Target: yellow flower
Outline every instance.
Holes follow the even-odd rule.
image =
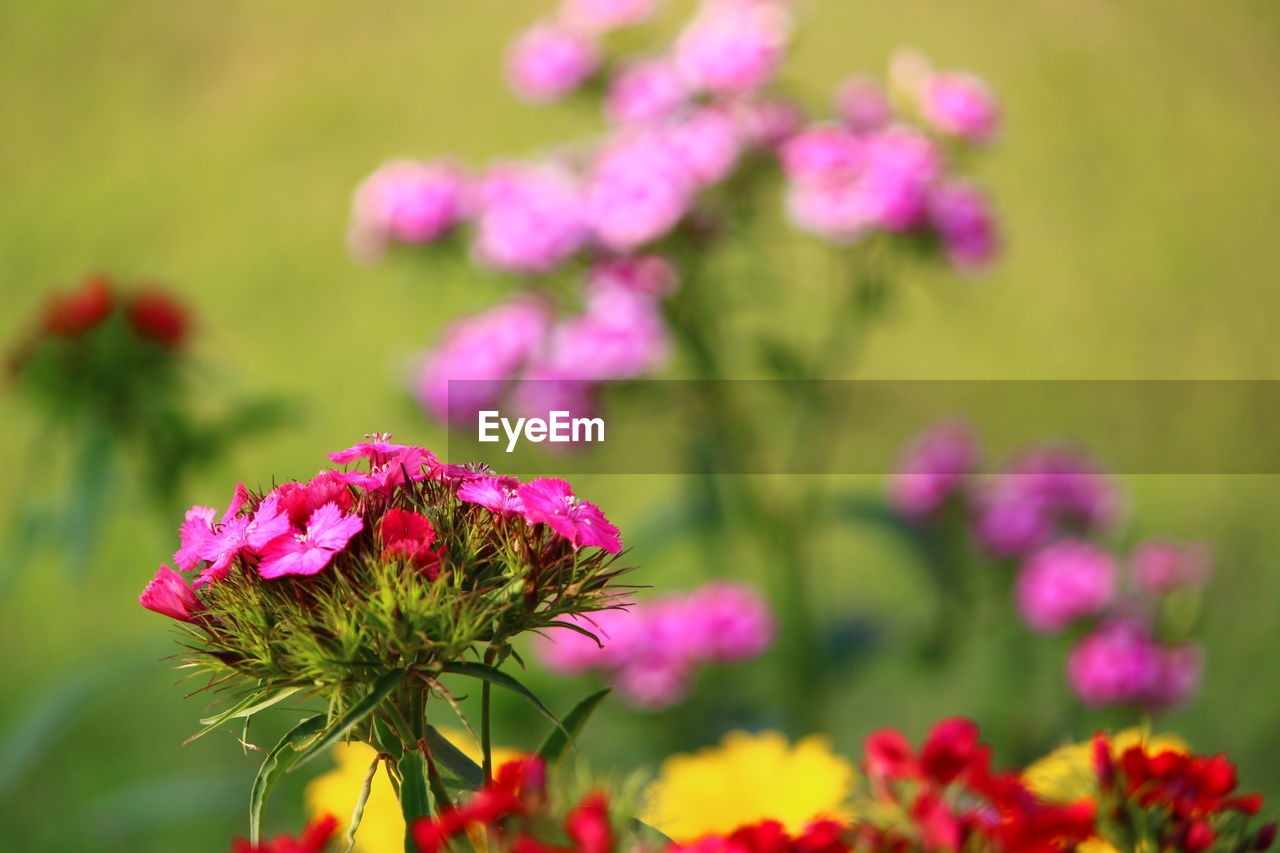
[[[1094,771],[1092,739],[1081,743],[1064,746],[1032,764],[1023,773],[1023,778],[1030,790],[1045,800],[1057,803],[1069,803],[1085,797],[1092,797],[1096,792]],[[1148,754],[1170,751],[1185,753],[1189,750],[1187,744],[1175,735],[1147,736],[1141,729],[1133,727],[1110,736],[1111,753],[1117,758],[1132,746],[1142,744]]]
[[[725,736],[720,745],[693,754],[671,756],[663,764],[658,778],[646,790],[643,820],[674,840],[687,841],[708,833],[729,832],[743,825],[766,819],[780,820],[790,832],[799,832],[816,816],[846,817],[844,806],[856,778],[852,764],[833,753],[828,738],[816,735],[803,738],[792,747],[780,732],[747,733],[736,731]]]
[[[363,743],[344,743],[334,747],[333,754],[337,767],[310,782],[305,791],[306,808],[312,818],[331,813],[339,820],[339,838],[344,836],[365,776],[377,753],[374,749]],[[400,806],[384,768],[380,767],[375,776],[361,822],[357,831],[354,853],[402,853],[404,846],[405,828]],[[470,758],[479,763],[481,756],[479,747],[464,731],[441,728],[441,733]],[[519,751],[495,747],[492,754],[495,767],[522,756]]]
[[[1058,803],[1068,803],[1084,798],[1091,798],[1097,793],[1094,766],[1092,739],[1081,743],[1063,746],[1026,768],[1023,773],[1023,779],[1031,791],[1047,801]],[[1186,753],[1190,749],[1183,740],[1175,735],[1158,735],[1148,737],[1144,731],[1135,727],[1119,732],[1109,738],[1111,754],[1117,759],[1132,746],[1141,744],[1148,755],[1168,751]],[[1080,853],[1118,853],[1115,847],[1102,838],[1095,837],[1086,841],[1077,848]]]

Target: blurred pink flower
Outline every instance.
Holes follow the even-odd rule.
[[[989,143],[998,135],[1000,127],[1000,108],[995,96],[983,81],[972,75],[950,72],[932,74],[924,79],[920,93],[922,115],[929,124],[939,131],[975,144]]]
[[[777,631],[777,625],[772,612],[757,590],[746,584],[723,582],[712,582],[693,592],[687,599],[687,620],[695,626],[697,640],[693,652],[697,658],[722,663],[734,663],[758,657],[771,645]]]
[[[540,418],[549,422],[553,412],[568,412],[570,418],[594,418],[598,408],[595,382],[581,369],[564,369],[548,363],[538,363],[529,367],[512,389],[509,404],[519,417]],[[571,443],[547,445],[548,452],[554,452],[558,449],[568,451],[581,445]]]
[[[690,687],[693,668],[687,659],[666,656],[660,653],[649,653],[631,660],[614,673],[612,683],[631,704],[642,709],[657,710],[676,704],[686,696]]]
[[[550,327],[550,313],[543,301],[529,297],[517,297],[486,312],[454,323],[446,332],[440,346],[424,359],[417,380],[418,397],[428,411],[448,423],[470,423],[480,409],[495,408],[504,389],[522,367],[541,351]]]
[[[203,606],[182,576],[167,566],[161,565],[153,578],[139,596],[139,600],[143,607],[179,621],[190,622]]]
[[[929,197],[929,218],[941,238],[944,250],[952,265],[963,271],[979,271],[990,265],[999,249],[994,210],[984,194],[970,184],[954,182],[934,188]]]
[[[568,619],[602,638],[604,649],[568,628],[549,629],[534,648],[541,661],[552,670],[567,675],[598,669],[632,705],[649,709],[664,708],[685,698],[698,663],[736,663],[759,656],[771,643],[776,633],[776,621],[764,600],[751,586],[716,581],[687,595],[671,595],[629,606],[625,612],[611,611]]]
[[[815,183],[848,180],[855,178],[866,162],[866,146],[864,140],[843,127],[832,124],[817,124],[806,127],[784,143],[779,154],[783,171],[790,180],[802,183]]]
[[[736,165],[741,148],[741,142],[737,122],[728,110],[705,106],[671,123],[666,130],[670,144],[697,185],[704,188],[723,181]]]
[[[1031,451],[1017,460],[1005,477],[1019,479],[1021,488],[1043,499],[1065,523],[1091,530],[1101,530],[1110,527],[1118,519],[1121,503],[1117,489],[1111,478],[1103,474],[1087,455],[1067,448],[1049,447]]]
[[[574,90],[596,71],[600,64],[599,48],[589,36],[566,27],[550,23],[540,23],[521,34],[510,46],[507,57],[507,77],[515,93],[528,101],[541,102],[554,100]]]
[[[732,106],[741,137],[746,144],[759,148],[772,149],[784,144],[802,126],[804,119],[803,111],[796,103],[781,97],[752,97],[735,101]]]
[[[1198,689],[1203,671],[1203,649],[1198,645],[1186,644],[1178,646],[1165,647],[1160,650],[1157,674],[1149,691],[1142,701],[1149,709],[1162,710],[1182,704]]]
[[[866,135],[866,161],[857,185],[859,193],[866,198],[867,214],[875,226],[890,231],[902,231],[920,225],[927,211],[928,187],[942,175],[942,157],[935,144],[924,135],[911,128],[892,127]]]
[[[1166,594],[1180,587],[1202,587],[1208,580],[1212,570],[1211,557],[1208,546],[1202,543],[1182,545],[1156,540],[1140,544],[1131,557],[1133,576],[1141,588],[1156,594]]]
[[[1095,546],[1075,540],[1064,540],[1049,546],[1030,557],[1023,566],[1017,578],[1016,597],[1021,616],[1031,629],[1044,633],[1057,633],[1080,618],[1101,613],[1114,598],[1116,583],[1116,565],[1113,557]]]
[[[400,159],[382,166],[356,189],[350,239],[351,250],[359,257],[373,259],[382,253],[388,242],[415,244],[429,243],[444,236],[469,214],[468,180],[459,168],[449,162],[441,161],[425,163]]]
[[[646,644],[647,625],[632,607],[609,609],[583,614],[569,614],[561,620],[578,626],[596,636],[600,643],[570,628],[560,627],[547,628],[534,642],[534,650],[540,661],[550,670],[565,675],[575,675],[594,669],[605,669],[619,667],[632,659]]]
[[[653,254],[644,254],[601,259],[594,264],[588,274],[586,288],[589,295],[614,290],[623,290],[657,299],[671,294],[678,286],[678,274],[673,264],[665,257]]]
[[[622,67],[610,83],[605,108],[608,118],[616,124],[627,125],[648,123],[668,118],[688,102],[689,92],[680,73],[668,58],[648,58],[633,61]]]
[[[262,560],[258,567],[259,576],[269,579],[290,575],[314,575],[327,566],[334,554],[343,549],[352,537],[363,528],[363,519],[357,515],[343,515],[335,504],[330,503],[315,511],[309,520],[305,533],[287,533],[270,540],[262,550]]]
[[[943,172],[940,152],[929,139],[913,129],[898,127],[860,135],[839,126],[817,125],[799,133],[782,147],[782,163],[790,182],[787,207],[798,227],[838,240],[853,240],[872,227],[897,233],[914,228],[925,220],[929,188]]]
[[[610,143],[599,153],[587,191],[587,203],[589,219],[599,241],[609,248],[621,252],[632,251],[667,234],[680,220],[690,206],[696,185],[689,168],[664,134],[652,129],[629,134]]]
[[[523,505],[523,515],[530,524],[544,523],[571,543],[575,548],[584,546],[597,547],[610,553],[620,553],[622,546],[618,529],[608,520],[597,506],[582,500],[574,495],[569,484],[563,480],[555,478],[539,478],[517,487],[517,493]]]
[[[957,493],[978,463],[980,449],[969,428],[961,422],[944,422],[933,427],[913,443],[906,453],[898,469],[889,479],[889,500],[896,510],[907,518],[920,519],[939,510],[948,498]]]
[[[1000,558],[1019,556],[1047,543],[1055,533],[1054,518],[1049,507],[1041,496],[1023,485],[1018,478],[1004,477],[989,485],[978,495],[978,513],[975,525],[976,536],[991,555]]]
[[[476,252],[480,260],[497,269],[520,274],[539,274],[549,272],[584,246],[589,236],[582,194],[575,180],[566,172],[552,166],[504,165],[491,170],[477,188]]]
[[[463,482],[457,490],[457,497],[464,502],[480,505],[499,515],[507,517],[523,513],[523,506],[516,491],[519,481],[511,477],[484,477]]]
[[[615,380],[633,378],[654,370],[667,359],[670,349],[669,335],[659,307],[653,298],[630,290],[615,288],[595,290],[588,294],[586,310],[580,315],[562,323],[552,331],[547,364],[565,377],[593,380]]]
[[[836,113],[844,126],[857,133],[879,130],[887,126],[893,119],[893,111],[883,87],[869,76],[858,75],[848,79],[842,83],[837,91],[835,102]]]
[[[572,28],[597,33],[642,23],[652,16],[659,4],[660,0],[563,0],[560,12],[561,19]]]
[[[1076,693],[1085,704],[1095,707],[1111,704],[1128,704],[1139,703],[1150,697],[1160,677],[1162,661],[1160,649],[1152,640],[1145,625],[1131,620],[1121,619],[1104,624],[1082,639],[1070,653],[1067,666],[1069,678]]]
[[[784,10],[771,4],[738,4],[733,7],[708,7],[686,27],[675,43],[675,61],[687,80],[697,89],[726,94],[742,94],[760,88],[775,75],[784,53],[790,30],[790,20]]]

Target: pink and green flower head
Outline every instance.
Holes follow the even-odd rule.
[[[540,478],[518,486],[517,494],[523,506],[523,516],[530,524],[545,524],[576,547],[597,547],[609,553],[620,553],[622,546],[618,529],[609,521],[598,507],[577,497],[567,482],[556,478]]]

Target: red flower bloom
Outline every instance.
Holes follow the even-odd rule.
[[[126,315],[132,327],[140,336],[157,342],[171,349],[177,349],[186,341],[191,325],[188,310],[172,297],[158,290],[144,290],[135,294],[126,305]]]
[[[234,839],[231,853],[321,853],[336,833],[338,826],[338,820],[330,814],[311,822],[298,838],[282,836],[254,845],[243,839]]]
[[[110,280],[105,275],[95,275],[85,280],[79,289],[68,294],[53,293],[47,300],[41,326],[42,330],[47,334],[71,338],[84,334],[100,324],[110,315],[114,307],[114,297]]]
[[[439,573],[440,553],[430,548],[436,537],[436,532],[428,519],[420,514],[398,508],[391,508],[384,516],[379,527],[379,535],[383,545],[383,558],[388,560],[397,558],[405,561],[421,571],[425,571],[430,579],[435,580]]]
[[[926,777],[940,785],[945,785],[955,780],[979,759],[985,748],[980,745],[978,727],[972,721],[961,718],[951,718],[942,721],[933,728],[922,747],[920,759],[922,771]]]
[[[570,812],[566,820],[565,828],[569,837],[574,843],[578,853],[609,853],[613,848],[613,836],[608,816],[608,804],[604,794],[595,793],[589,795]]]

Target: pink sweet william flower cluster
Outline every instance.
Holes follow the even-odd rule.
[[[520,518],[531,530],[548,530],[574,550],[593,547],[612,555],[623,550],[619,532],[598,507],[577,497],[566,481],[545,477],[526,483],[485,470],[444,464],[425,448],[391,443],[385,436],[376,436],[328,456],[339,468],[326,468],[306,482],[288,481],[257,497],[238,484],[227,509],[219,515],[214,507],[192,506],[179,529],[180,546],[172,558],[177,571],[162,565],[138,599],[144,607],[183,622],[199,622],[205,609],[198,592],[203,586],[221,584],[236,567],[263,581],[314,576],[328,569],[336,557],[358,545],[358,551],[421,573],[432,582],[439,576],[446,553],[433,520],[402,502],[430,484],[461,505],[479,505],[500,518]]]
[[[570,621],[580,630],[562,627],[550,628],[535,643],[535,653],[546,667],[565,676],[597,671],[634,706],[654,710],[668,707],[686,698],[700,665],[737,663],[759,657],[771,644],[778,628],[772,613],[759,593],[748,585],[715,581],[688,594],[669,596],[577,617]]]
[[[1165,597],[1206,584],[1210,571],[1207,547],[1197,544],[1184,546],[1157,540],[1142,543],[1124,563],[1098,540],[1116,528],[1122,503],[1118,487],[1083,454],[1057,447],[1033,448],[1018,455],[1003,471],[993,476],[980,475],[981,448],[970,430],[960,422],[943,422],[912,443],[889,483],[889,501],[900,515],[924,529],[958,522],[968,527],[977,546],[990,558],[1014,569],[1013,598],[1020,617],[1031,630],[1047,635],[1074,629],[1080,636],[1068,659],[1068,677],[1077,694],[1087,705],[1134,704],[1158,710],[1184,701],[1198,684],[1203,656],[1200,647],[1183,638],[1161,637],[1160,615]]]
[[[941,128],[926,122],[922,128],[895,113],[888,96],[873,79],[859,74],[842,84],[835,97],[836,120],[807,125],[782,145],[782,167],[788,182],[787,210],[798,228],[843,243],[852,243],[875,231],[937,240],[953,266],[964,271],[982,270],[994,259],[999,247],[994,211],[983,193],[973,184],[950,174]]]
[[[853,75],[837,90],[833,119],[810,115],[777,84],[798,16],[790,0],[701,0],[671,41],[632,55],[611,55],[602,39],[614,30],[646,23],[660,4],[655,0],[561,0],[554,12],[514,39],[507,56],[508,80],[521,98],[542,103],[567,96],[599,97],[606,128],[597,136],[522,162],[501,162],[467,172],[449,158],[420,163],[397,161],[383,167],[362,185],[353,210],[352,247],[361,257],[374,257],[389,244],[464,246],[481,269],[518,277],[524,290],[509,303],[451,326],[418,375],[419,396],[430,414],[456,424],[476,411],[472,395],[489,406],[514,379],[543,380],[510,398],[532,415],[556,404],[590,410],[599,384],[643,376],[661,367],[668,350],[663,298],[671,286],[622,287],[603,294],[592,283],[613,276],[600,271],[701,252],[734,237],[763,175],[781,174],[791,221],[801,230],[847,246],[873,233],[888,233],[912,244],[927,242],[959,270],[979,270],[993,261],[999,246],[994,211],[980,188],[957,175],[953,146],[991,141],[999,125],[999,107],[982,85],[967,75],[932,71],[920,56],[906,63],[894,98],[869,75]],[[457,401],[445,404],[443,390],[451,378],[491,384],[456,390]],[[680,271],[673,269],[655,277],[674,282]],[[565,278],[583,285],[566,290]]]

